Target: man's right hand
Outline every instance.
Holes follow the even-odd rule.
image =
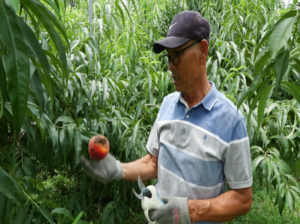
[[[81,164],[82,164],[88,175],[104,184],[109,182],[113,180],[121,180],[123,175],[123,171],[121,163],[118,159],[117,161],[110,153],[102,160],[98,161],[90,161],[88,160],[83,156],[80,157]]]

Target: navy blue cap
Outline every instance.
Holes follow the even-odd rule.
[[[175,48],[180,46],[186,43],[192,39],[201,41],[204,39],[209,42],[210,26],[207,20],[203,18],[199,12],[193,11],[184,11],[177,14],[170,25],[168,33],[166,38],[161,40],[154,43],[153,47],[154,53],[159,53],[168,48]]]

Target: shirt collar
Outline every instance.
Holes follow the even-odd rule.
[[[211,111],[211,110],[216,102],[218,98],[218,92],[216,88],[214,83],[212,82],[208,82],[211,84],[211,88],[210,90],[203,100],[197,105],[195,107],[199,106],[201,103],[205,109],[209,111]],[[182,95],[182,93],[180,93],[176,99],[175,102],[180,102],[182,99],[184,102],[181,102],[185,104],[186,104],[183,98]]]

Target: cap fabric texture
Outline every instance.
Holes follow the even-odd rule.
[[[161,40],[154,43],[153,47],[154,53],[159,53],[168,48],[175,48],[180,46],[184,44],[190,40],[193,39],[201,41],[201,40],[206,39],[209,43],[210,26],[207,20],[203,18],[199,12],[193,11],[184,11],[177,14],[173,20],[171,24],[166,38]]]

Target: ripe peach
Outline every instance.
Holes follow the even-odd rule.
[[[99,161],[105,158],[109,151],[109,142],[105,136],[99,134],[94,136],[90,139],[89,146],[89,148],[88,148],[90,156],[95,160]]]

